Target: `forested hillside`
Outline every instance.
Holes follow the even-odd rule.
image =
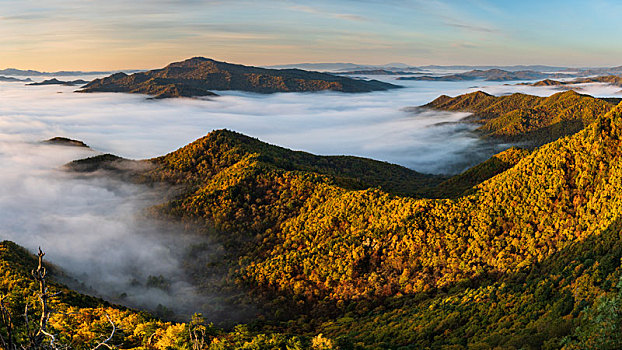
[[[494,96],[479,91],[454,97],[443,95],[422,107],[442,110],[470,112],[474,114],[468,120],[481,124],[478,130],[484,135],[489,137],[498,138],[506,142],[520,142],[525,143],[532,147],[542,145],[553,141],[561,137],[574,134],[613,108],[617,103],[607,100],[579,94],[573,91],[560,92],[548,97],[541,97],[517,93],[505,96]]]
[[[326,303],[345,311],[354,304],[402,295],[408,299],[443,290],[475,285],[489,281],[500,281],[530,273],[586,239],[603,235],[616,221],[621,198],[617,191],[621,178],[619,136],[621,110],[617,109],[582,132],[547,145],[524,157],[508,170],[480,184],[474,194],[455,200],[433,200],[396,197],[376,189],[351,191],[306,173],[264,171],[248,158],[240,159],[232,166],[211,176],[201,189],[168,205],[164,210],[183,217],[201,217],[216,224],[217,228],[234,232],[253,232],[255,239],[253,246],[241,254],[239,271],[242,282],[272,298],[281,294],[299,301],[300,305]],[[171,174],[184,169],[190,178],[212,160],[201,162],[186,148],[158,160],[160,174]],[[585,305],[590,305],[598,294],[598,285],[587,285],[592,292],[572,299],[559,299],[563,289],[551,287],[550,305],[566,300],[564,315],[575,309],[577,318]],[[166,159],[184,159],[195,165],[185,168],[177,167]],[[619,261],[607,270],[617,272]],[[264,221],[252,219],[253,213]],[[577,283],[568,281],[571,289]],[[531,315],[537,319],[545,314]],[[613,279],[608,286],[616,285]]]
[[[485,116],[492,120],[507,107],[549,105],[562,116],[551,116],[549,120],[573,119],[592,123],[580,131],[530,151],[511,149],[450,180],[431,177],[389,164],[351,157],[320,157],[276,147],[233,132],[218,130],[168,155],[143,162],[144,167],[131,167],[133,181],[175,184],[178,196],[150,210],[152,215],[204,225],[212,229],[204,231],[225,244],[229,253],[221,263],[228,268],[234,282],[248,291],[248,296],[267,305],[260,318],[248,328],[239,328],[229,333],[213,330],[231,342],[267,340],[262,348],[270,348],[268,339],[280,339],[277,348],[285,349],[288,342],[324,342],[328,347],[353,348],[552,348],[617,348],[622,322],[617,308],[622,301],[617,294],[621,271],[620,209],[622,204],[622,107],[611,108],[607,102],[576,94],[558,94],[546,99],[512,95],[508,100],[477,93],[453,106],[488,105]],[[72,163],[73,170],[113,169],[118,158],[107,156]]]

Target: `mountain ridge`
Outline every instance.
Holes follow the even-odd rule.
[[[561,137],[573,134],[603,115],[615,106],[615,102],[605,99],[596,98],[589,95],[580,94],[571,90],[554,94],[548,97],[540,97],[518,93],[498,97],[479,91],[453,97],[443,95],[421,107],[441,110],[469,112],[474,113],[465,120],[482,124],[477,130],[487,137],[497,138],[509,142],[527,142],[532,147],[542,145],[555,140]]]
[[[184,61],[172,63],[163,68],[129,75],[122,73],[118,73],[105,78],[93,80],[77,92],[120,92],[148,94],[158,98],[206,96],[217,96],[212,90],[235,90],[262,93],[289,92],[311,92],[329,90],[347,92],[361,92],[382,91],[399,87],[399,86],[374,80],[359,80],[322,73],[291,69],[277,70],[232,64],[201,57],[195,57]]]

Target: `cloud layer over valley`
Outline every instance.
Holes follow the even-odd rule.
[[[485,159],[503,147],[487,144],[471,132],[476,126],[458,122],[468,114],[430,111],[409,112],[406,107],[422,105],[443,94],[455,95],[480,89],[497,95],[519,91],[539,95],[549,95],[558,91],[548,88],[496,84],[483,87],[473,87],[474,82],[406,82],[407,88],[392,91],[363,94],[321,93],[299,93],[264,95],[228,92],[210,100],[187,99],[151,100],[139,95],[103,93],[91,94],[72,93],[75,87],[57,86],[25,86],[20,83],[0,83],[0,240],[11,240],[33,251],[40,246],[48,252],[47,257],[83,285],[81,289],[94,291],[110,300],[155,310],[160,304],[181,313],[206,310],[221,302],[221,295],[200,294],[185,275],[184,258],[193,245],[201,244],[202,255],[191,257],[206,263],[223,252],[220,247],[182,232],[181,228],[152,221],[139,215],[143,209],[163,200],[156,190],[102,178],[77,178],[58,169],[71,160],[94,155],[95,151],[74,147],[43,145],[38,142],[57,135],[81,140],[100,151],[136,159],[153,157],[170,152],[216,129],[227,128],[285,147],[321,154],[344,154],[368,157],[400,164],[421,172],[440,173],[455,173]],[[593,83],[582,92],[607,96],[616,95],[617,88]]]
[[[167,153],[203,136],[213,129],[228,128],[281,146],[325,155],[344,154],[374,158],[399,164],[421,172],[457,172],[491,154],[495,150],[482,151],[483,143],[467,130],[472,126],[454,124],[467,114],[453,113],[409,113],[403,108],[425,104],[441,94],[456,95],[471,90],[472,82],[449,83],[405,82],[411,87],[391,91],[363,94],[344,94],[336,92],[312,93],[292,93],[265,95],[221,91],[222,96],[209,100],[187,99],[149,100],[143,96],[110,93],[80,94],[72,93],[75,88],[60,86],[24,86],[14,83],[0,84],[0,138],[10,138],[29,142],[56,136],[65,136],[81,140],[99,150],[131,158],[149,158]],[[527,88],[498,86],[493,89]]]
[[[177,224],[157,222],[140,214],[144,208],[162,201],[161,192],[155,189],[100,177],[77,177],[60,169],[62,165],[74,159],[98,154],[83,148],[2,140],[0,144],[0,163],[4,166],[0,178],[0,240],[11,240],[33,251],[39,246],[45,250],[50,261],[61,268],[67,275],[63,281],[75,288],[127,305],[163,312],[168,309],[179,315],[188,315],[195,311],[210,311],[210,303],[222,303],[217,295],[201,294],[193,284],[184,266],[185,260],[193,247],[201,246],[201,254],[192,257],[203,264],[219,255],[219,246],[212,244],[205,238],[190,234]]]

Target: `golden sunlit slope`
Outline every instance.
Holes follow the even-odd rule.
[[[608,225],[608,217],[617,215],[614,207],[618,150],[615,132],[619,110],[616,109],[576,135],[553,142],[524,157],[514,166],[478,186],[474,194],[455,200],[415,199],[393,195],[361,184],[366,182],[382,187],[383,174],[394,173],[401,181],[394,192],[405,186],[418,187],[422,178],[412,171],[410,178],[394,172],[400,167],[365,160],[381,168],[366,180],[364,174],[353,178],[346,163],[330,163],[325,158],[284,150],[232,132],[219,131],[166,156],[152,160],[155,168],[145,174],[153,180],[164,180],[182,185],[187,190],[175,200],[159,208],[160,212],[170,215],[203,220],[221,230],[245,237],[249,234],[256,235],[240,272],[250,284],[271,290],[303,295],[311,299],[342,299],[416,292],[451,284],[486,273],[505,273],[538,262],[572,241],[593,233]],[[495,175],[493,171],[463,188]]]
[[[442,96],[422,107],[428,108],[452,111],[461,111],[474,113],[468,120],[482,124],[479,129],[484,135],[497,138],[511,142],[525,142],[535,147],[555,140],[561,137],[573,134],[603,115],[615,105],[605,99],[600,99],[570,91],[557,93],[548,97],[540,97],[517,93],[510,95],[497,97],[478,91],[456,97]]]
[[[621,250],[617,243],[622,201],[622,107],[616,107],[604,115],[597,115],[604,106],[594,98],[584,105],[584,96],[560,95],[545,100],[565,114],[577,110],[596,119],[586,129],[531,151],[509,150],[441,185],[437,189],[467,194],[457,199],[418,199],[394,194],[401,188],[418,188],[420,176],[384,163],[354,158],[327,158],[283,149],[229,131],[217,131],[168,155],[148,161],[152,166],[139,173],[141,181],[174,183],[181,189],[178,197],[152,210],[158,215],[200,223],[218,229],[214,234],[232,250],[225,263],[238,284],[246,287],[273,309],[275,318],[292,322],[275,326],[277,330],[325,332],[337,339],[348,339],[383,347],[448,345],[465,346],[472,343],[515,345],[529,340],[532,348],[543,347],[549,338],[552,348],[561,347],[564,336],[575,337],[567,341],[587,341],[575,327],[591,324],[583,309],[594,304],[599,294],[614,292],[620,270]],[[475,93],[464,104],[479,104],[497,98]],[[393,194],[371,186],[383,186],[392,173]],[[579,106],[567,106],[566,98],[578,100]],[[366,167],[379,168],[369,174],[359,172]],[[413,324],[413,329],[394,324],[399,318],[402,325]],[[520,98],[531,105],[536,98]],[[503,333],[511,324],[512,332]]]

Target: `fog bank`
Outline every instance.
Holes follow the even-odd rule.
[[[0,178],[0,240],[11,240],[34,252],[40,246],[45,252],[48,260],[62,269],[70,277],[62,280],[73,288],[125,305],[151,310],[164,316],[187,316],[195,312],[203,312],[215,322],[224,318],[220,310],[228,307],[220,295],[200,292],[192,283],[184,265],[193,246],[193,260],[199,266],[218,258],[223,249],[204,237],[193,235],[174,223],[161,223],[140,215],[144,208],[163,202],[162,194],[155,189],[99,177],[77,177],[58,168],[73,159],[96,155],[96,152],[84,148],[0,140],[0,163],[3,167]]]

